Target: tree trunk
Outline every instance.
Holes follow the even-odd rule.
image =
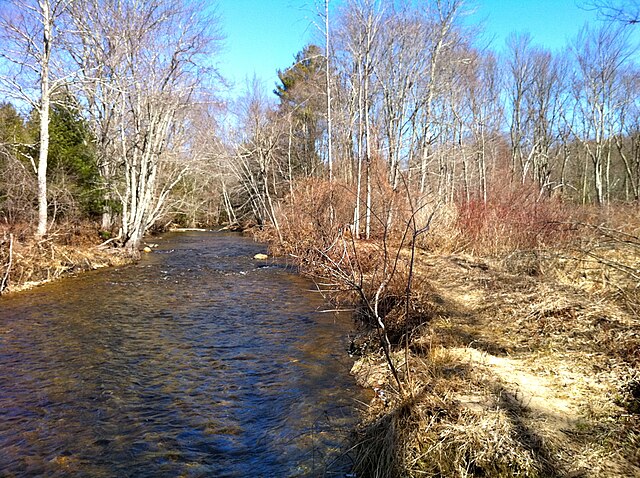
[[[42,238],[46,234],[48,217],[47,212],[48,207],[47,200],[47,168],[49,144],[49,120],[50,98],[49,67],[51,52],[52,28],[52,22],[49,1],[47,0],[39,2],[42,10],[43,34],[43,50],[41,60],[40,84],[41,88],[41,98],[39,110],[40,120],[40,140],[38,166],[37,174],[38,178],[38,221],[36,237]]]
[[[325,28],[326,38],[325,36],[326,43],[325,48],[326,64],[325,68],[326,72],[326,87],[327,109],[327,130],[328,150],[327,154],[329,171],[329,181],[333,182],[333,168],[332,145],[332,127],[331,104],[331,89],[330,78],[331,74],[330,69],[330,41],[329,18],[329,0],[325,0]]]

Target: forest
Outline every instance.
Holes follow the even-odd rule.
[[[357,237],[377,236],[401,223],[408,201],[416,212],[438,205],[462,221],[479,208],[494,213],[514,205],[530,220],[551,204],[610,206],[640,201],[640,175],[637,47],[625,22],[586,25],[564,51],[552,52],[538,46],[529,34],[512,33],[500,55],[483,46],[478,28],[464,23],[466,5],[463,1],[432,2],[422,6],[396,6],[392,2],[354,1],[338,6],[330,19],[321,9],[318,16],[327,44],[304,46],[290,66],[283,66],[274,96],[256,80],[238,101],[227,104],[217,92],[225,86],[212,61],[223,40],[219,19],[205,17],[198,5],[163,1],[150,4],[63,0],[56,2],[9,2],[3,8],[2,35],[2,193],[0,207],[4,227],[30,227],[39,238],[59,227],[84,221],[97,222],[102,233],[117,235],[117,244],[136,249],[146,231],[175,223],[192,226],[226,223],[253,224],[281,232],[287,203],[304,202],[311,187],[332,192],[331,222],[339,227],[349,225]]]
[[[317,2],[314,20],[320,34],[280,70],[273,91],[255,79],[233,102],[220,93],[228,86],[215,67],[224,39],[222,21],[196,1],[14,0],[0,6],[0,293],[26,281],[47,279],[118,256],[136,254],[145,244],[145,235],[173,227],[242,229],[271,244],[272,252],[294,260],[336,304],[354,304],[361,322],[371,327],[351,344],[365,359],[373,348],[388,374],[384,381],[396,398],[381,400],[361,434],[370,447],[361,453],[358,476],[517,476],[556,476],[587,469],[560,452],[570,446],[589,467],[601,457],[621,474],[594,471],[595,476],[631,476],[639,470],[638,402],[640,395],[638,316],[640,309],[640,70],[637,39],[639,9],[611,2],[590,2],[601,20],[585,26],[561,51],[546,50],[529,34],[514,32],[498,51],[488,47],[480,26],[466,22],[470,4],[463,0],[404,1],[354,0]],[[611,408],[582,412],[576,423],[592,423],[568,439],[536,434],[505,420],[527,408],[517,399],[450,365],[461,360],[460,344],[493,343],[480,350],[501,357],[495,350],[579,351],[617,363],[605,389]],[[480,416],[442,401],[455,394],[450,375],[457,374],[501,403],[494,415]],[[613,453],[603,436],[619,438],[620,452]],[[422,442],[409,430],[431,428]],[[471,301],[480,290],[491,306]],[[604,447],[587,456],[585,443]],[[476,313],[477,322],[451,325]],[[513,314],[528,318],[517,330]],[[497,346],[484,333],[502,334]],[[594,392],[585,385],[577,402]],[[476,424],[459,435],[458,424]],[[455,302],[442,289],[460,293]],[[487,398],[480,408],[495,410]],[[592,375],[591,361],[581,377]]]

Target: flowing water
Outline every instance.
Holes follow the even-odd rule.
[[[326,305],[311,283],[279,264],[252,259],[264,247],[234,234],[192,232],[166,235],[155,253],[145,256],[138,264],[120,269],[94,271],[0,300],[0,476],[175,477],[251,477],[344,476],[349,457],[339,451],[355,418],[360,393],[348,373],[350,364],[345,341],[351,323],[348,317],[318,311]]]

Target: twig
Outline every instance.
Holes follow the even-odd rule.
[[[121,234],[119,234],[119,235],[109,239],[98,245],[97,248],[104,248],[109,244],[114,241],[121,239]]]

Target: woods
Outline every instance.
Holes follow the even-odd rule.
[[[340,227],[348,223],[357,237],[370,237],[396,225],[403,202],[447,204],[462,212],[477,201],[486,205],[524,187],[535,196],[535,203],[558,199],[566,203],[603,206],[640,200],[640,167],[636,49],[628,24],[603,23],[586,26],[564,50],[549,52],[527,34],[513,33],[498,53],[483,46],[479,30],[463,21],[468,8],[462,0],[411,5],[364,0],[318,5],[318,22],[322,46],[308,44],[296,56],[292,64],[280,70],[274,103],[266,87],[255,80],[241,100],[225,106],[218,93],[223,84],[212,66],[222,38],[219,21],[207,17],[203,6],[165,1],[150,4],[94,1],[30,2],[16,1],[3,4],[3,53],[2,90],[7,118],[3,127],[3,172],[23,170],[22,188],[14,193],[15,185],[3,185],[3,223],[30,222],[27,206],[18,219],[10,206],[20,200],[38,203],[36,235],[41,237],[62,219],[100,220],[100,228],[127,248],[135,249],[148,229],[188,218],[191,223],[235,222],[280,228],[278,216],[302,179],[324,181],[350,198],[349,211],[332,211],[332,223]],[[90,180],[94,206],[73,216],[56,209],[57,196],[78,203],[78,185],[89,178],[57,177],[49,163],[51,110],[68,110],[84,131],[82,160],[84,171],[98,172]],[[179,206],[207,205],[201,217]],[[48,192],[47,185],[60,179],[65,185]],[[29,169],[38,173],[33,185]]]
[[[181,2],[120,2],[78,1],[29,3],[16,1],[3,4],[3,40],[8,47],[3,50],[6,68],[1,79],[7,102],[4,107],[10,113],[23,106],[39,127],[39,133],[23,138],[26,142],[5,141],[5,169],[13,163],[25,166],[25,158],[38,171],[38,224],[36,235],[42,238],[58,220],[93,220],[101,213],[101,228],[108,234],[115,233],[121,246],[136,250],[144,234],[162,218],[169,206],[171,192],[201,158],[200,145],[192,145],[193,125],[206,129],[204,110],[214,108],[216,75],[209,60],[221,38],[215,20],[204,15],[204,6],[192,3],[185,7]],[[46,189],[53,176],[48,160],[52,141],[64,143],[75,140],[70,132],[57,130],[55,138],[51,138],[52,114],[57,109],[75,116],[82,125],[86,155],[75,154],[74,160],[84,162],[83,168],[96,171],[90,193],[99,195],[100,209],[49,219],[56,199]],[[62,180],[71,184],[65,192],[73,197],[74,186],[84,179],[67,175]],[[2,206],[5,223],[9,223],[7,205],[16,199],[5,194]],[[17,130],[28,129],[23,120],[12,126]]]

